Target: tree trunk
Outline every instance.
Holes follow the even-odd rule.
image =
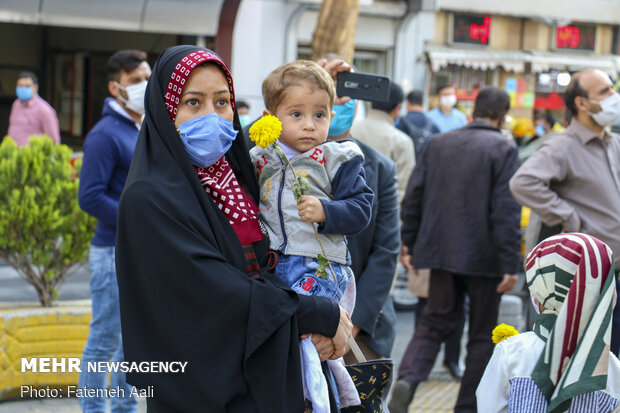
[[[328,53],[334,53],[341,56],[347,61],[352,63],[355,44],[355,33],[358,19],[359,9],[359,0],[323,0],[321,6],[317,24],[313,37],[312,44],[312,59],[316,61]]]

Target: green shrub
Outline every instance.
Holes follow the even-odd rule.
[[[86,260],[90,241],[97,221],[81,210],[78,205],[77,198],[81,160],[72,165],[72,150],[64,144],[54,145],[48,136],[32,137],[29,144],[18,148],[15,142],[7,136],[0,145],[0,258],[16,269],[20,276],[35,288],[42,306],[50,306],[58,296],[60,286],[64,283],[67,273]]]

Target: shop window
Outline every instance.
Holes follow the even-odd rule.
[[[370,73],[380,75],[386,75],[387,69],[387,52],[383,51],[364,51],[356,50],[354,54],[353,63],[357,70],[361,72]],[[298,46],[297,59],[310,60],[312,55],[311,50],[309,46]]]
[[[431,81],[431,94],[435,93],[439,85],[443,85],[447,83],[453,84],[456,90],[458,101],[464,101],[475,100],[478,90],[481,88],[491,84],[491,80],[492,74],[487,70],[481,70],[468,68],[461,66],[450,64],[444,70],[433,73],[433,77]]]
[[[616,26],[614,29],[613,34],[612,53],[618,55],[620,55],[620,26]]]

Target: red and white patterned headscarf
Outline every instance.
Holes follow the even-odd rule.
[[[611,249],[606,244],[594,237],[578,233],[565,233],[545,239],[528,254],[526,265],[526,278],[531,293],[545,309],[537,318],[534,327],[536,334],[545,341],[545,348],[532,374],[532,378],[549,402],[547,412],[565,411],[572,397],[604,388],[606,384],[611,336],[611,321],[615,292],[614,261]]]
[[[184,57],[177,65],[173,71],[164,97],[165,103],[173,122],[175,121],[181,94],[184,86],[192,71],[201,64],[207,62],[215,63],[219,66],[227,80],[231,97],[233,112],[236,108],[233,80],[230,72],[222,60],[216,54],[200,50],[191,53]]]
[[[258,209],[252,199],[241,187],[228,161],[224,156],[207,168],[194,167],[204,189],[218,207],[224,214],[235,231],[242,245],[247,245],[262,239],[262,235],[257,217]],[[231,97],[231,104],[235,111],[235,103],[233,81],[229,70],[220,58],[213,53],[199,50],[191,53],[184,57],[177,65],[173,71],[164,98],[167,109],[173,122],[176,118],[178,106],[183,88],[193,70],[204,62],[212,62],[218,65],[227,80]]]

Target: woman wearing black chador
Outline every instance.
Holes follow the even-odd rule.
[[[335,358],[343,355],[352,326],[347,313],[327,298],[297,295],[274,276],[264,270],[269,245],[257,217],[257,185],[235,109],[233,82],[229,70],[216,54],[206,49],[192,46],[176,46],[163,52],[155,66],[146,93],[145,103],[146,113],[119,208],[116,254],[125,358],[129,362],[156,361],[187,361],[184,373],[127,373],[127,381],[139,388],[152,389],[153,397],[147,400],[148,412],[271,412],[296,413],[304,410],[299,348],[299,337],[310,332],[319,352]]]

